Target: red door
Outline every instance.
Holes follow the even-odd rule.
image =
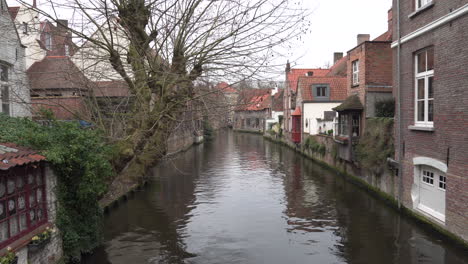
[[[301,116],[299,115],[300,116],[294,115],[296,116],[292,116],[292,141],[295,143],[300,143],[301,141]]]

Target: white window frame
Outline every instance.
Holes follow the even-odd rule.
[[[359,83],[359,60],[356,60],[352,62],[352,84],[354,85],[358,85]]]
[[[434,183],[435,179],[434,174],[438,175],[433,171],[425,168],[423,168],[421,169],[422,177],[422,182],[428,185],[434,186]]]
[[[65,44],[67,45],[64,46],[65,56],[69,57],[70,55],[69,49],[69,45]]]
[[[424,7],[432,2],[432,0],[415,0],[415,9],[418,10]]]
[[[446,191],[446,187],[447,179],[446,175],[444,175],[438,174],[439,178],[438,184],[439,182],[438,188],[441,190]],[[443,187],[441,187],[441,184],[443,184]],[[444,180],[441,180],[442,179]]]
[[[44,44],[47,50],[52,50],[53,43],[52,42],[52,35],[48,32],[46,32],[45,35],[45,39]]]
[[[434,109],[434,97],[430,98],[429,97],[429,80],[431,77],[434,81],[434,69],[427,71],[428,63],[428,58],[427,53],[430,49],[434,52],[433,48],[429,48],[419,52],[414,55],[415,83],[414,88],[415,86],[414,93],[414,115],[415,125],[418,126],[429,127],[433,127],[434,122],[429,120],[429,101],[433,101],[433,111]],[[418,55],[425,53],[426,71],[418,73]],[[420,79],[424,79],[424,99],[418,99],[418,80],[422,80]],[[424,116],[424,120],[419,122],[418,117],[419,110],[418,108],[418,101],[424,101],[424,110],[425,108]],[[434,112],[432,117],[434,120]],[[434,96],[434,91],[432,95]],[[431,88],[434,90],[434,87]]]

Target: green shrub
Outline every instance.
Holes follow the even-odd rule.
[[[97,201],[106,193],[107,185],[114,175],[110,160],[114,150],[103,138],[99,131],[81,129],[76,122],[65,122],[51,121],[50,126],[42,126],[28,119],[18,118],[13,118],[0,114],[0,142],[11,142],[39,150],[47,159],[57,178],[57,186],[56,191],[58,203],[56,224],[62,234],[64,256],[66,261],[71,261],[80,257],[81,253],[90,252],[102,242],[102,221],[103,213]]]
[[[387,100],[377,101],[375,104],[375,116],[378,117],[394,117],[395,113],[395,103],[394,99],[389,99]]]
[[[357,160],[362,167],[379,175],[385,167],[386,161],[388,157],[393,157],[394,153],[393,124],[393,118],[367,118],[366,129],[363,135],[360,139],[356,149],[356,156]]]
[[[331,129],[327,131],[327,133],[329,136],[333,135],[333,129]]]

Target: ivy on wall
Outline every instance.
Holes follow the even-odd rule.
[[[57,216],[57,226],[61,232],[63,242],[64,260],[69,263],[78,260],[82,253],[90,252],[102,242],[102,221],[103,213],[98,203],[99,198],[106,192],[106,183],[112,178],[114,173],[110,161],[113,150],[104,140],[99,131],[83,129],[75,122],[62,122],[52,121],[49,126],[42,126],[28,119],[18,118],[13,118],[0,114],[0,142],[11,142],[38,150],[46,157],[57,177],[57,188],[56,192],[58,201]]]
[[[356,149],[356,158],[361,167],[362,167],[379,175],[386,166],[387,158],[394,156],[394,149],[393,126],[394,122],[393,118],[385,118],[381,117],[379,118],[369,118],[366,122],[366,128],[363,135],[360,139]]]

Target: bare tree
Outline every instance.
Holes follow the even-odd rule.
[[[130,179],[144,174],[147,168],[166,153],[166,140],[186,109],[194,102],[212,91],[195,92],[193,83],[208,73],[214,79],[233,79],[242,76],[254,76],[272,70],[271,59],[278,55],[275,50],[278,46],[284,45],[306,30],[306,15],[299,1],[279,0],[138,0],[49,0],[47,5],[41,5],[45,9],[37,9],[42,15],[59,24],[58,13],[70,12],[74,19],[66,26],[80,42],[81,47],[73,59],[91,80],[124,80],[129,89],[132,100],[126,100],[130,110],[125,114],[122,136],[114,139],[119,147],[119,155],[115,163],[121,179]],[[99,113],[94,116],[96,123],[105,131],[108,127]],[[20,1],[23,5],[28,6],[27,1]]]

